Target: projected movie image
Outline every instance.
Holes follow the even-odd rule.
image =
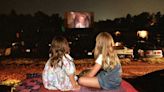
[[[91,28],[92,22],[92,18],[93,14],[89,12],[67,12],[65,16],[66,18],[66,27],[69,28]]]

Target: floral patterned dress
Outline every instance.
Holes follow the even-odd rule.
[[[63,66],[61,67],[52,68],[49,64],[50,62],[50,58],[47,62],[44,68],[42,75],[43,83],[45,88],[51,90],[58,90],[65,91],[73,89],[72,86],[71,82],[68,75],[74,74],[75,72],[75,66],[73,62],[73,60],[69,54],[65,54],[67,55],[63,56],[62,63],[63,61]]]

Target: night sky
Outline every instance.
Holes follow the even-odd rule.
[[[19,14],[33,14],[39,10],[49,15],[53,14],[54,13],[59,13],[63,18],[64,13],[68,11],[89,11],[94,12],[95,17],[95,21],[99,20],[112,19],[120,17],[125,17],[128,13],[132,15],[137,15],[143,12],[157,13],[159,10],[163,15],[164,13],[164,0],[0,0],[0,14],[9,14],[12,9],[17,10],[15,11]]]

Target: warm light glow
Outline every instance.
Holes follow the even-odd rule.
[[[72,44],[72,42],[69,42],[69,44]]]
[[[118,36],[122,33],[120,31],[116,31],[115,34],[117,36]]]
[[[16,44],[17,43],[12,43],[12,46],[15,46]]]
[[[148,38],[148,32],[146,30],[142,30],[137,32],[137,36],[141,37],[142,38]]]
[[[88,52],[87,55],[92,55],[92,52]]]
[[[51,45],[52,44],[48,44],[49,48]]]
[[[26,53],[27,51],[28,53],[32,51],[30,49],[26,49]]]
[[[20,80],[12,79],[8,79],[4,81],[3,80],[1,84],[4,85],[11,86],[12,85],[17,86],[21,81]]]
[[[121,43],[120,42],[116,42],[115,45],[116,46],[121,46]]]

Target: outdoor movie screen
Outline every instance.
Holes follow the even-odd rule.
[[[66,28],[91,28],[93,25],[93,13],[91,12],[75,12],[71,11],[73,12],[66,12],[65,15],[65,24]]]

